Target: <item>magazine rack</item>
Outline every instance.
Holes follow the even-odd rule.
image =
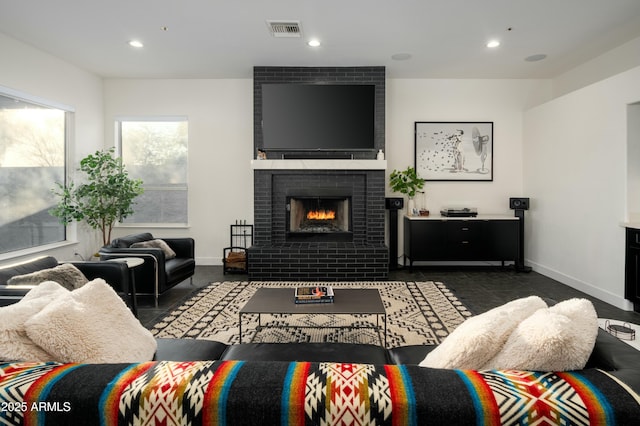
[[[241,224],[236,224],[234,225],[230,225],[230,246],[223,249],[223,273],[247,273],[248,269],[247,249],[253,244],[253,225]]]

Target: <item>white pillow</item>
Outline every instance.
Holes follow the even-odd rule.
[[[597,313],[591,302],[585,299],[577,299],[573,298],[559,303],[547,309],[541,309],[525,320],[515,329],[500,352],[482,368],[487,369],[510,369],[544,371],[563,371],[580,369],[584,368],[595,344],[598,331]]]
[[[24,323],[38,313],[51,301],[60,296],[69,292],[59,284],[52,281],[45,281],[34,287],[17,303],[0,308],[0,360],[41,361],[53,361],[54,357],[32,341],[26,334]]]
[[[145,329],[113,289],[103,279],[95,279],[82,287],[57,298],[25,323],[26,333],[31,339],[61,362],[98,363],[124,363],[148,361],[152,359],[157,347],[156,342],[150,331]]]
[[[538,310],[547,307],[546,303],[538,296],[531,296],[526,298],[518,299],[466,320],[455,329],[441,344],[428,354],[419,365],[423,367],[459,369],[479,369],[498,353],[512,332],[522,320],[528,317]]]

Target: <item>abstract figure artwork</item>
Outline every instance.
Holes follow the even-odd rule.
[[[428,181],[493,181],[493,122],[415,122],[415,167],[419,176]]]

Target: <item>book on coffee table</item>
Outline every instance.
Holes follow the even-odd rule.
[[[297,287],[295,290],[295,295],[294,297],[295,303],[330,303],[334,301],[334,293],[332,287],[328,286],[306,286],[304,287]]]

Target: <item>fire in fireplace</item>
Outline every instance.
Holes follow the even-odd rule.
[[[291,241],[352,241],[351,209],[351,196],[292,196],[287,198],[287,239]]]

